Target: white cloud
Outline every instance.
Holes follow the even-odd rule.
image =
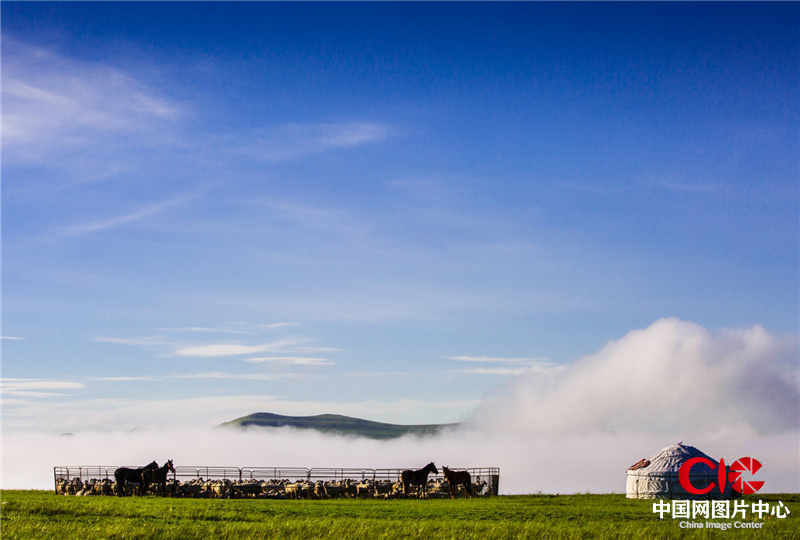
[[[800,378],[798,374],[796,340],[773,336],[758,326],[744,330],[712,332],[696,324],[675,319],[661,319],[645,329],[632,331],[562,370],[535,372],[515,378],[481,407],[475,421],[488,427],[500,421],[503,430],[553,433],[636,431],[658,432],[675,439],[688,439],[687,433],[708,436],[741,426],[755,433],[775,433],[800,427],[797,412],[800,402]]]
[[[3,390],[10,389],[18,390],[31,389],[79,389],[85,386],[81,383],[70,381],[63,381],[43,379],[21,378],[4,378],[0,380],[0,386]]]
[[[282,466],[292,464],[311,466],[398,467],[419,466],[433,459],[438,465],[501,466],[501,490],[505,493],[623,492],[625,488],[625,470],[631,463],[681,439],[717,458],[755,455],[766,465],[759,475],[769,492],[796,492],[800,487],[800,463],[795,452],[800,436],[797,339],[775,336],[758,327],[742,330],[709,331],[696,324],[665,318],[644,329],[633,331],[564,369],[516,376],[482,403],[474,417],[460,430],[427,439],[405,438],[386,442],[335,437],[288,429],[239,432],[199,429],[187,430],[185,426],[208,426],[261,410],[298,416],[328,412],[398,423],[450,422],[464,417],[478,401],[289,401],[271,396],[205,396],[200,398],[155,400],[105,399],[64,400],[56,406],[34,402],[4,410],[4,427],[15,435],[4,440],[5,465],[2,487],[45,488],[53,484],[49,468],[57,461],[76,463],[144,463],[156,456],[175,458],[178,465],[207,464]],[[122,431],[146,425],[170,431],[95,434],[82,432],[91,429],[107,430],[110,425]],[[23,428],[33,426],[53,432],[79,431],[75,437],[66,438],[20,433]],[[192,440],[199,444],[175,445],[175,440]],[[326,448],[321,462],[319,448]]]
[[[67,395],[61,392],[45,392],[26,390],[7,390],[3,389],[3,393],[6,395],[11,395],[19,397],[36,398],[46,398]]]
[[[104,337],[96,337],[93,341],[101,343],[105,343],[140,346],[165,345],[169,343],[161,336],[152,336],[128,338],[108,337]]]
[[[4,440],[3,488],[46,488],[52,485],[52,463],[145,463],[155,456],[175,458],[177,465],[205,465],[209,464],[281,466],[396,467],[420,466],[432,460],[439,464],[466,466],[500,466],[502,493],[528,493],[623,492],[626,467],[681,439],[717,458],[755,455],[766,465],[759,475],[769,492],[796,492],[800,487],[800,465],[795,452],[800,435],[797,412],[800,401],[796,339],[776,337],[759,327],[711,332],[698,325],[674,319],[663,319],[644,329],[633,331],[562,370],[516,376],[481,404],[477,414],[462,429],[427,439],[405,438],[383,441],[328,436],[293,429],[233,431],[189,429],[185,426],[210,426],[261,410],[297,416],[330,412],[396,423],[450,422],[464,417],[478,401],[288,401],[272,396],[206,396],[198,398],[149,400],[113,399],[65,400],[56,406],[33,402],[4,410],[4,423],[15,435]],[[64,438],[20,432],[31,425],[54,432],[79,431],[74,437]],[[92,429],[105,430],[114,425],[121,433],[86,433]],[[147,426],[164,430],[127,432],[130,428]],[[191,440],[198,444],[176,445],[175,440]],[[324,459],[320,458],[319,448],[325,448]]]
[[[492,368],[479,367],[477,368],[471,368],[460,370],[455,370],[459,373],[481,375],[519,375],[525,373],[528,369],[523,367],[521,368],[492,367]]]
[[[87,379],[93,381],[114,382],[128,382],[151,381],[155,379],[155,378],[151,376],[109,376],[105,377],[90,377]]]
[[[299,323],[289,322],[276,322],[274,323],[260,324],[259,327],[267,329],[272,329],[284,327],[297,326]]]
[[[254,333],[246,330],[214,327],[178,327],[176,328],[159,328],[158,331],[173,332],[207,333],[218,333],[235,334],[246,335]]]
[[[384,377],[401,376],[405,376],[411,373],[407,371],[356,371],[354,372],[349,372],[342,374],[345,376],[352,377],[377,378]]]
[[[199,373],[179,374],[164,376],[167,378],[190,379],[228,379],[245,380],[268,381],[283,379],[301,378],[304,375],[293,373],[268,374],[260,373],[237,373],[215,372],[203,372]]]
[[[288,415],[307,415],[330,413],[360,417],[378,421],[413,424],[458,421],[479,403],[477,399],[448,400],[421,400],[417,399],[328,401],[290,400],[267,394],[261,395],[246,394],[242,395],[207,395],[199,397],[154,399],[104,398],[60,400],[57,405],[28,402],[24,408],[4,411],[4,426],[11,431],[77,432],[87,430],[101,431],[124,430],[149,426],[155,428],[212,427],[229,420],[256,412],[270,412]]]
[[[324,353],[339,352],[344,349],[334,347],[318,346],[296,346],[292,347],[292,351],[298,353],[311,354]]]
[[[314,366],[333,366],[335,363],[325,358],[307,357],[283,356],[279,357],[256,357],[244,359],[245,362],[252,363],[279,363],[295,365]]]
[[[478,356],[463,355],[459,356],[448,356],[447,359],[464,362],[487,363],[521,364],[538,363],[548,362],[546,361],[549,359],[537,357],[504,357]]]
[[[173,332],[206,333],[235,334],[242,335],[251,335],[256,333],[260,330],[266,330],[288,327],[298,326],[298,323],[290,322],[281,322],[257,324],[238,322],[219,326],[208,327],[206,326],[191,326],[167,328],[159,328],[158,331]]]
[[[462,355],[460,356],[450,356],[446,358],[460,362],[494,364],[490,367],[483,366],[455,370],[455,372],[472,375],[520,375],[524,373],[553,373],[565,369],[565,366],[550,361],[546,358],[528,357],[506,357]],[[497,366],[497,364],[506,364],[506,366]]]
[[[82,383],[71,381],[64,381],[44,379],[24,378],[4,378],[0,380],[0,391],[7,393],[22,391],[51,390],[68,390],[81,389],[86,386]]]
[[[245,380],[270,381],[284,379],[300,378],[303,374],[287,373],[278,373],[274,374],[264,373],[232,373],[216,371],[208,371],[210,372],[187,373],[167,374],[155,376],[114,376],[88,377],[87,380],[105,382],[135,382],[154,381],[170,379],[224,379]]]
[[[20,341],[25,339],[24,337],[10,336],[0,336],[0,340]]]
[[[100,63],[84,62],[61,56],[52,51],[31,46],[6,36],[4,40],[4,56],[2,94],[3,106],[3,146],[14,150],[3,154],[5,159],[37,160],[53,152],[76,146],[85,146],[95,137],[110,134],[128,134],[145,130],[155,131],[166,122],[170,122],[179,116],[179,107],[130,73]]]
[[[692,193],[712,193],[718,191],[721,186],[716,184],[700,183],[690,183],[668,182],[663,182],[659,184],[662,188],[672,191]]]
[[[201,357],[213,357],[232,356],[270,352],[284,351],[288,348],[298,343],[297,339],[283,339],[269,343],[257,345],[247,345],[223,343],[224,344],[212,344],[182,347],[176,350],[174,354],[178,356]]]
[[[254,141],[239,146],[240,152],[254,158],[273,162],[289,160],[334,149],[354,148],[362,145],[383,141],[391,135],[389,127],[381,124],[364,122],[350,122],[348,123],[334,123],[302,124],[292,123],[254,133],[251,138]]]
[[[144,219],[162,212],[169,208],[183,204],[197,195],[195,194],[190,195],[183,195],[154,203],[140,207],[128,213],[84,223],[67,226],[61,228],[57,230],[57,234],[68,236],[75,236],[97,232],[118,227],[123,225],[140,221]]]

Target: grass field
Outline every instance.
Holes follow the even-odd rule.
[[[2,538],[96,538],[117,537],[200,538],[360,538],[515,538],[705,538],[723,536],[727,538],[800,538],[800,494],[761,496],[764,501],[782,500],[793,512],[787,519],[767,518],[761,530],[736,530],[681,529],[677,520],[666,518],[662,521],[652,511],[652,501],[631,501],[620,495],[556,495],[508,496],[467,500],[347,500],[338,499],[315,501],[184,499],[159,498],[66,497],[43,491],[2,491],[0,495]]]

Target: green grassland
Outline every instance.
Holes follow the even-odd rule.
[[[2,491],[0,495],[2,538],[201,538],[335,538],[339,539],[406,538],[596,538],[800,538],[800,494],[762,496],[762,500],[782,500],[794,512],[786,519],[766,518],[761,530],[716,530],[680,529],[678,521],[667,517],[661,521],[652,511],[652,501],[627,499],[622,495],[549,495],[505,496],[479,499],[393,500],[256,500],[182,499],[147,497],[67,497],[43,491]]]

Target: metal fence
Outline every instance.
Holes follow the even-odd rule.
[[[173,483],[177,481],[190,481],[194,479],[244,481],[281,480],[333,481],[347,479],[363,481],[369,479],[376,481],[385,480],[395,482],[400,480],[403,468],[318,468],[296,467],[237,467],[215,466],[177,466],[174,473],[169,474]],[[114,471],[121,466],[57,466],[53,467],[54,477],[54,489],[57,493],[58,480],[69,481],[77,478],[81,481],[101,480],[105,479],[114,480]],[[453,468],[453,470],[469,472],[475,482],[487,481],[491,495],[498,495],[500,467],[481,467]],[[443,479],[443,474],[430,474],[429,479],[434,480]],[[126,466],[132,468],[137,466]]]

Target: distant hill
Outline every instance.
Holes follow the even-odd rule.
[[[421,436],[428,436],[436,434],[446,428],[459,426],[455,423],[446,424],[402,425],[378,422],[335,414],[323,414],[311,416],[287,416],[264,412],[258,412],[223,423],[220,427],[236,428],[255,427],[292,427],[302,429],[310,429],[325,433],[365,437],[375,439],[390,439],[409,434]]]

